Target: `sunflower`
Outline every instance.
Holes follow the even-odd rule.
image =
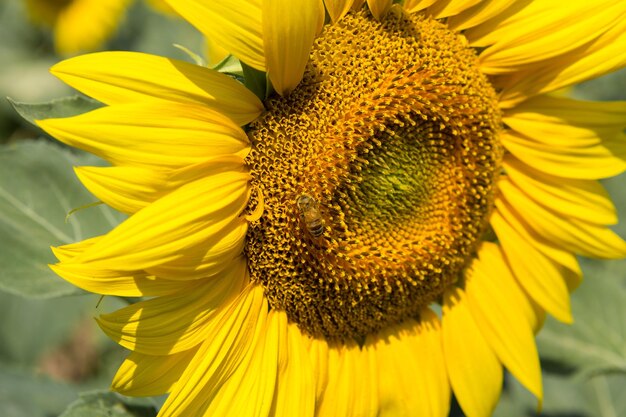
[[[132,4],[132,0],[25,0],[26,8],[31,20],[36,24],[54,29],[54,45],[57,53],[61,55],[73,55],[78,53],[97,49],[112,36],[123,18],[128,7]],[[148,0],[149,4],[156,10],[169,14],[173,12],[163,0]]]
[[[404,1],[348,1],[172,0],[169,4],[203,34],[241,60],[248,72],[271,81],[255,95],[234,77],[184,62],[140,53],[111,52],[80,56],[57,64],[51,71],[70,85],[107,106],[72,118],[42,120],[40,126],[61,141],[107,159],[112,167],[77,167],[77,176],[97,198],[130,217],[107,234],[53,249],[60,262],[51,267],[67,281],[97,294],[147,298],[97,319],[103,331],[131,352],[114,378],[113,389],[128,396],[169,395],[158,416],[447,416],[452,392],[468,417],[489,416],[500,398],[504,367],[542,402],[541,370],[534,339],[548,313],[563,322],[572,322],[568,295],[582,280],[576,255],[609,259],[626,256],[626,243],[607,227],[618,222],[611,200],[597,180],[619,174],[626,169],[626,102],[581,102],[552,92],[623,67],[626,62],[626,3],[622,1]]]

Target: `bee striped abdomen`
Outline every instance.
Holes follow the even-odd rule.
[[[301,219],[309,233],[314,237],[320,237],[324,231],[324,227],[321,215],[317,201],[309,195],[304,194],[297,197],[296,204],[300,212]]]

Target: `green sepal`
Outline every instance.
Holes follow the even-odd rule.
[[[243,62],[241,62],[243,72],[244,80],[244,85],[257,96],[260,100],[264,100],[268,95],[269,92],[268,87],[269,82],[267,76],[265,72],[257,70],[247,65]]]
[[[243,73],[242,64],[234,55],[229,55],[226,57],[212,68],[214,70],[231,75],[240,76],[238,77],[243,77]]]
[[[195,64],[199,66],[205,66],[207,65],[205,59],[188,48],[182,45],[176,43],[172,45],[186,54],[190,57]]]
[[[77,95],[55,99],[51,101],[38,103],[30,103],[20,102],[8,97],[7,99],[19,115],[30,123],[36,126],[35,121],[52,118],[60,118],[69,117],[84,113],[98,108],[103,106],[103,104],[88,97]]]

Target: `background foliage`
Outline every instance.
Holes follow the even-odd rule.
[[[64,147],[44,137],[43,133],[23,119],[7,100],[0,102],[0,417],[86,416],[136,417],[156,415],[159,399],[128,399],[107,391],[115,370],[126,354],[96,328],[92,316],[121,307],[125,301],[110,296],[100,302],[97,296],[85,293],[65,283],[46,267],[54,260],[48,246],[72,242],[103,233],[121,220],[121,215],[101,205],[78,210],[66,219],[71,210],[94,202],[94,198],[82,188],[72,171],[72,166],[101,164],[95,157]],[[542,412],[538,415],[534,398],[509,376],[495,417],[525,416],[568,417],[626,417],[626,310],[626,261],[600,261],[581,259],[586,279],[572,297],[575,324],[567,327],[549,318],[537,339],[544,370],[545,401]],[[20,0],[4,0],[0,6],[0,95],[12,98],[19,112],[27,118],[40,111],[55,112],[60,115],[76,114],[94,106],[93,102],[78,97],[47,104],[48,108],[23,106],[19,102],[43,102],[73,94],[68,88],[48,74],[48,68],[61,58],[54,55],[49,33],[29,24]],[[139,2],[129,9],[125,21],[106,49],[136,50],[189,60],[188,56],[172,45],[180,44],[201,55],[203,47],[202,39],[192,28],[175,18],[157,14]],[[599,100],[626,100],[626,71],[575,87],[573,94],[579,98]],[[626,175],[604,182],[614,200],[622,219],[626,219]],[[626,238],[626,221],[615,227]],[[452,416],[462,416],[461,411],[453,407]]]

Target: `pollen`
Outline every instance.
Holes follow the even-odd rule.
[[[409,15],[396,6],[379,22],[366,11],[349,14],[337,24],[327,27],[314,44],[302,83],[287,97],[273,96],[265,101],[267,112],[249,127],[252,150],[246,160],[252,175],[253,194],[249,210],[253,212],[262,195],[263,215],[250,224],[245,249],[252,280],[261,284],[272,308],[284,310],[292,322],[311,335],[340,340],[358,340],[385,327],[416,316],[423,306],[436,302],[446,288],[456,283],[486,231],[503,152],[499,141],[501,122],[495,90],[479,69],[476,54],[461,37],[441,23],[421,15]]]

